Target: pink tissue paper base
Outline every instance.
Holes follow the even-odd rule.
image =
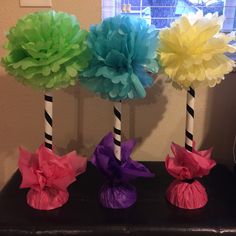
[[[42,210],[52,210],[58,208],[62,206],[67,202],[69,198],[69,194],[68,191],[62,191],[54,189],[50,189],[50,188],[45,190],[39,191],[32,189],[30,189],[27,195],[27,201],[28,205],[35,209]]]
[[[82,174],[86,169],[87,163],[87,159],[76,154],[76,152],[71,152],[61,157],[55,154],[50,150],[42,145],[34,152],[36,153],[31,153],[24,149],[20,147],[19,168],[22,175],[22,182],[19,188],[30,188],[30,189],[27,195],[27,201],[28,205],[35,209],[40,210],[50,210],[58,208],[65,204],[69,198],[69,194],[66,188],[76,180],[76,176]]]
[[[172,142],[171,149],[174,155],[173,157],[167,156],[165,164],[167,170],[169,174],[176,178],[171,184],[168,189],[166,195],[167,200],[173,205],[185,209],[196,209],[201,208],[205,206],[208,200],[207,194],[205,189],[199,181],[195,180],[195,178],[200,178],[209,174],[210,170],[216,165],[215,161],[211,159],[212,149],[202,151],[198,151],[193,147],[192,153],[188,151],[184,148]],[[184,180],[193,180],[193,182],[189,183]]]
[[[207,203],[208,199],[206,191],[204,187],[200,182],[196,180],[192,183],[191,184],[178,180],[174,180],[171,184],[168,189],[166,195],[167,199],[171,204],[184,209],[196,209],[204,207]]]

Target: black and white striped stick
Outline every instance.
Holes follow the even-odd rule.
[[[114,141],[114,154],[118,161],[121,161],[121,101],[117,102],[115,102],[114,107],[114,133],[113,137]]]
[[[186,130],[185,143],[185,147],[188,151],[192,152],[193,146],[193,141],[194,123],[194,108],[195,96],[195,92],[193,88],[191,87],[190,87],[187,93],[187,97],[186,112]]]
[[[53,130],[52,132],[53,118],[53,98],[51,94],[52,93],[46,92],[44,96],[45,102],[45,147],[46,147],[51,150],[52,150],[52,138]]]

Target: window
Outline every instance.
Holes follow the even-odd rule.
[[[224,15],[225,19],[223,29],[224,32],[230,32],[236,30],[236,0],[103,0],[103,18],[116,15],[120,13],[134,15],[142,17],[150,24],[153,24],[159,29],[169,26],[171,22],[183,14],[191,12],[195,12],[199,10],[203,10],[204,14],[218,12],[219,15]],[[126,12],[122,13],[121,9]]]
[[[116,15],[120,13],[121,13],[121,0],[102,0],[102,17],[103,19],[109,17]]]

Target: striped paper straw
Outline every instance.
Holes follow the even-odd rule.
[[[46,147],[51,150],[52,150],[52,128],[53,122],[52,118],[53,110],[53,98],[51,94],[51,93],[46,92],[44,96],[45,102],[45,147]]]
[[[190,87],[187,93],[187,97],[186,116],[186,130],[185,143],[185,147],[188,151],[192,152],[193,146],[193,141],[194,123],[194,108],[195,96],[195,92],[193,88],[191,87]]]
[[[117,159],[117,160],[121,161],[121,101],[114,103],[114,137],[113,135],[114,143],[114,154]]]

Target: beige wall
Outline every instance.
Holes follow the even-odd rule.
[[[163,160],[169,151],[171,140],[183,145],[184,140],[185,106],[186,93],[182,91],[177,91],[168,84],[160,80],[149,91],[147,98],[143,100],[126,102],[123,107],[123,126],[124,138],[136,137],[138,143],[132,158],[139,160]],[[11,78],[0,68],[0,183],[1,187],[17,168],[18,151],[17,149],[20,144],[33,152],[43,140],[43,93],[21,85]],[[81,153],[90,156],[95,146],[104,134],[111,130],[113,121],[112,112],[112,103],[101,99],[78,86],[55,92],[54,104],[54,138],[58,153],[62,154],[75,149]],[[201,88],[197,89],[195,138],[197,142],[197,146],[201,148],[215,147],[214,156],[218,161],[230,165],[232,161],[232,154],[233,140],[236,133],[236,76],[233,72],[221,85],[213,89]],[[101,14],[100,0],[53,0],[54,8],[75,14],[81,23],[82,27],[88,28],[90,24],[99,22]],[[19,9],[18,0],[1,0],[0,17],[0,46],[5,42],[4,32],[15,23],[19,17],[33,10],[29,8]],[[0,55],[2,58],[4,51],[0,48]]]

